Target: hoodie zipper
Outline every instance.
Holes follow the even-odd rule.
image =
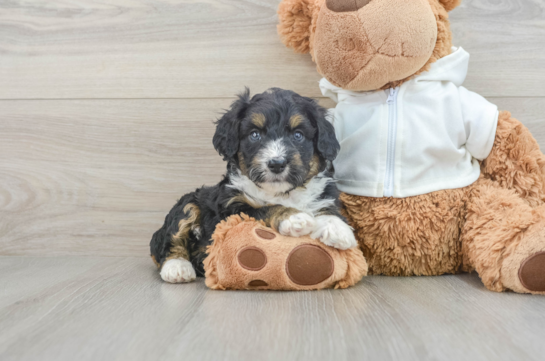
[[[397,115],[397,101],[399,90],[399,88],[391,88],[389,91],[388,100],[387,100],[389,111],[388,128],[387,151],[386,168],[384,182],[383,197],[392,197],[394,192],[394,180],[395,158],[396,139],[398,118]]]

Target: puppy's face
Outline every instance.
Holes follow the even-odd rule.
[[[318,173],[325,160],[314,152],[314,139],[318,131],[305,116],[296,108],[280,109],[274,101],[268,101],[253,108],[241,123],[239,135],[240,142],[237,160],[240,171],[262,188],[278,192],[285,192],[302,185],[307,180]]]
[[[278,89],[273,89],[249,99],[248,93],[241,96],[228,112],[218,121],[214,144],[219,153],[238,168],[240,172],[250,178],[255,184],[264,189],[276,193],[284,193],[303,185],[326,167],[326,162],[334,159],[339,149],[339,145],[335,137],[333,127],[325,118],[325,110],[311,99],[302,97],[290,91]]]

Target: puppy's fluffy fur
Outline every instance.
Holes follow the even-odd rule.
[[[214,146],[227,162],[227,173],[220,183],[212,187],[203,187],[183,196],[168,214],[162,227],[154,234],[150,244],[152,257],[159,269],[163,280],[174,283],[192,281],[196,275],[204,276],[203,263],[206,249],[217,224],[230,215],[242,213],[264,221],[284,235],[300,236],[309,234],[327,244],[344,250],[357,245],[352,231],[339,212],[338,192],[331,176],[331,162],[336,156],[340,147],[331,124],[326,119],[326,111],[313,100],[285,90],[274,88],[250,98],[248,89],[218,121],[213,141]]]

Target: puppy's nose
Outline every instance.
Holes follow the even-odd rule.
[[[274,173],[278,174],[284,171],[286,167],[288,161],[284,158],[274,158],[268,162],[268,168]]]
[[[362,8],[371,2],[373,0],[326,0],[326,5],[329,10],[336,12],[347,12],[356,11]]]

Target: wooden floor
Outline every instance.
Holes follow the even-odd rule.
[[[277,85],[333,105],[319,96],[318,76],[309,56],[298,55],[282,46],[276,33],[276,9],[280,0],[0,0],[0,360],[257,360],[405,359],[410,360],[542,360],[545,353],[545,297],[487,292],[475,275],[416,278],[369,277],[352,290],[302,293],[207,291],[202,281],[185,286],[161,283],[148,256],[148,241],[176,200],[186,191],[218,181],[226,166],[212,148],[213,122],[246,85],[255,93]],[[472,55],[466,87],[479,93],[520,119],[545,148],[545,2],[541,0],[466,0],[451,15],[455,44],[463,47]]]
[[[149,260],[140,258],[74,257],[45,258],[35,257],[0,257],[0,360],[80,360],[407,360],[542,360],[545,353],[545,304],[543,298],[511,293],[500,294],[487,291],[475,275],[448,276],[420,278],[369,277],[353,288],[340,291],[329,290],[309,292],[210,291],[201,280],[193,284],[174,285],[161,282]]]

